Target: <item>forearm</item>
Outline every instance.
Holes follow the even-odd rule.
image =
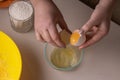
[[[106,6],[112,6],[114,4],[115,0],[100,0],[99,3],[99,5]]]
[[[99,8],[110,11],[112,10],[115,2],[115,0],[100,0],[98,6],[97,4],[96,8]]]

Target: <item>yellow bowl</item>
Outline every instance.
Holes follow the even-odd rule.
[[[11,38],[1,31],[0,32],[0,80],[19,80],[21,74],[22,66],[21,56],[19,50],[14,42]]]

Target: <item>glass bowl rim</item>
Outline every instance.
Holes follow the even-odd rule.
[[[73,69],[79,66],[83,59],[84,51],[84,49],[81,50],[81,55],[79,60],[77,64],[71,67],[63,68],[59,68],[53,65],[49,60],[47,56],[47,49],[48,43],[45,43],[44,50],[44,57],[47,63],[53,68],[57,70],[68,71]]]

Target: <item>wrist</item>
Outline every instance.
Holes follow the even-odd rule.
[[[99,7],[108,8],[112,8],[115,2],[115,0],[100,0],[98,5],[96,6]]]
[[[103,11],[107,11],[108,13],[111,12],[112,12],[114,6],[115,0],[100,0],[97,6],[95,7],[98,9]]]

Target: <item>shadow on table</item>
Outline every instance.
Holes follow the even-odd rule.
[[[23,47],[20,48],[22,59],[22,64],[23,62],[22,67],[22,72],[20,80],[44,80],[43,75],[42,66],[40,62],[34,54],[35,52],[33,48],[32,50],[32,46],[27,45],[26,47],[26,44],[25,44],[21,46]]]

